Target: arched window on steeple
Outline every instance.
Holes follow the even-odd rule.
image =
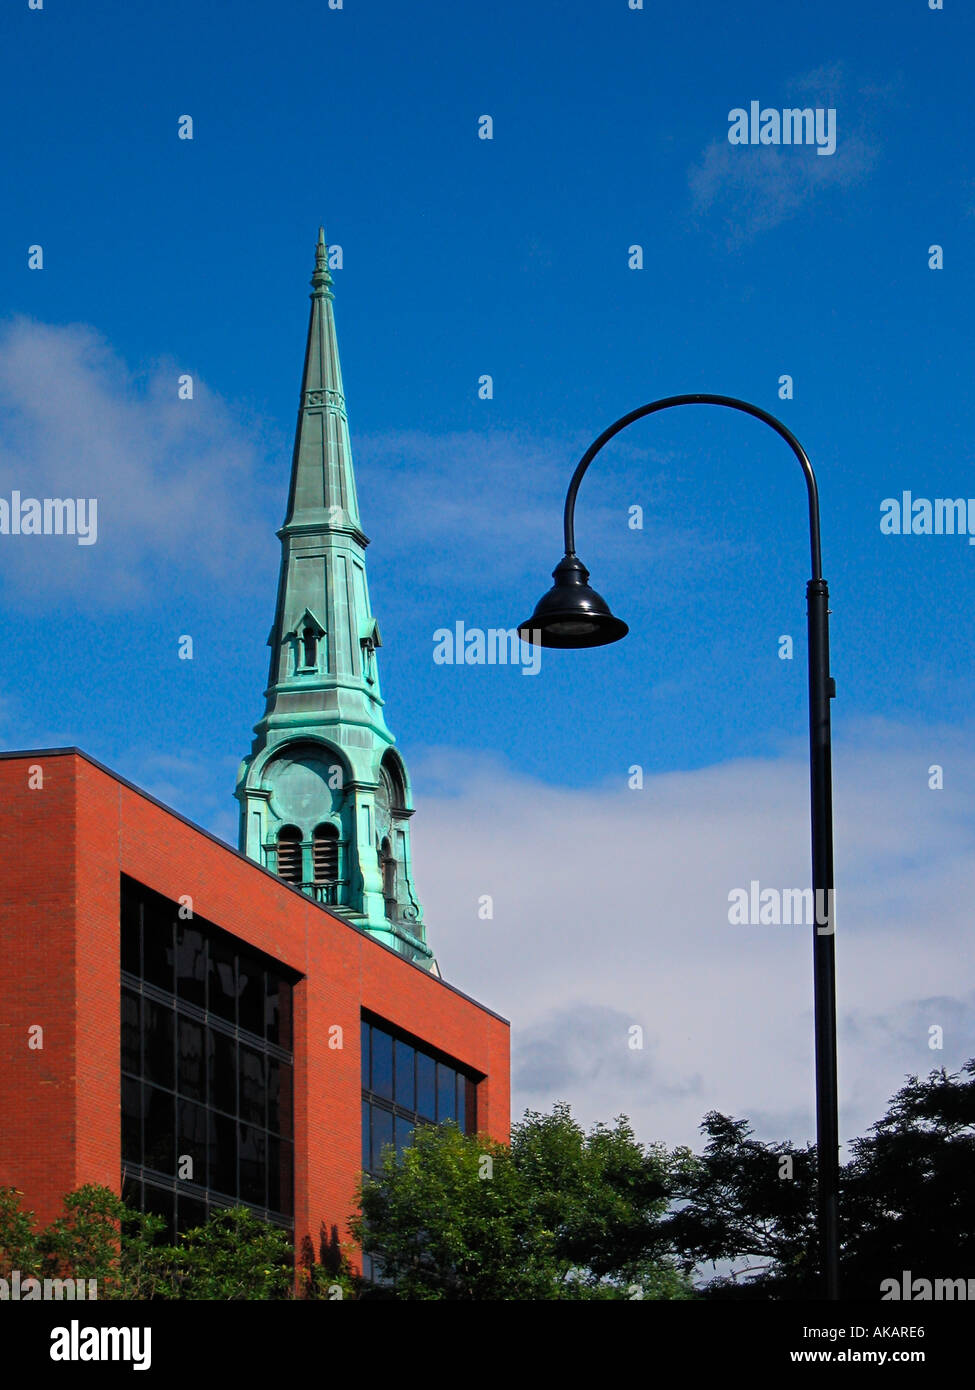
[[[316,827],[313,833],[313,875],[315,885],[327,885],[331,890],[336,887],[339,875],[339,836],[337,828],[333,824],[325,823]],[[330,895],[328,901],[335,902],[335,897]]]
[[[281,828],[277,841],[277,875],[289,883],[298,884],[302,883],[302,832],[297,826],[287,825]]]
[[[397,917],[397,864],[388,838],[383,838],[380,849],[380,863],[382,875],[386,917],[391,921],[395,921]]]
[[[315,627],[309,623],[302,629],[302,664],[305,669],[314,669],[317,664],[318,633]]]

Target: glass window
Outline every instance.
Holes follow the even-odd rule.
[[[390,1101],[393,1099],[393,1038],[377,1028],[373,1028],[371,1042],[372,1063],[371,1070],[371,1089],[374,1094]]]
[[[231,1023],[236,1023],[236,983],[233,947],[222,941],[210,940],[208,981],[209,985],[209,1011]]]
[[[370,1090],[370,1025],[362,1020],[360,1027],[361,1071],[362,1088]]]
[[[293,1209],[293,1143],[273,1135],[268,1135],[268,1206],[273,1210],[284,1213],[291,1213]]]
[[[175,1174],[175,1097],[170,1093],[146,1084],[143,1091],[144,1119],[144,1165],[164,1174],[171,1175]]]
[[[160,920],[157,913],[151,921],[147,912],[143,931],[144,981],[172,994],[174,982],[174,962],[173,923],[171,919]]]
[[[121,1070],[137,1076],[141,1074],[141,1000],[139,994],[122,989],[121,1035]]]
[[[236,1113],[237,1105],[236,1078],[237,1068],[236,1056],[237,1044],[235,1039],[215,1029],[207,1029],[209,1104],[216,1109],[230,1113]]]
[[[267,1092],[267,1102],[268,1106],[267,1123],[269,1131],[285,1136],[290,1136],[293,1129],[292,1083],[292,1067],[273,1057],[268,1057],[266,1061],[268,1077]]]
[[[205,1101],[204,1040],[204,1030],[201,1024],[182,1016],[177,1016],[177,1079],[178,1089],[182,1095],[201,1102]]]
[[[239,1079],[240,1083],[239,1104],[240,1118],[247,1122],[264,1126],[266,1121],[265,1112],[266,1085],[264,1056],[252,1048],[240,1043],[239,1050]]]
[[[251,958],[241,954],[238,961],[239,1009],[238,1023],[240,1027],[260,1037],[264,1035],[264,1009],[265,985],[263,968]]]
[[[292,1006],[292,987],[288,982],[271,970],[266,972],[266,996],[265,1001],[266,1035],[267,1041],[288,1050],[292,1048],[291,1012]]]
[[[138,895],[129,885],[127,880],[123,880],[121,887],[121,970],[138,977],[142,975],[141,954],[141,907]]]
[[[293,986],[283,969],[203,919],[181,922],[176,904],[123,877],[121,930],[130,984],[120,990],[122,1184],[146,1210],[159,1210],[182,1231],[202,1222],[208,1209],[245,1202],[286,1230],[293,1225],[293,1059],[291,1055]],[[153,979],[139,978],[147,960]]]
[[[146,998],[143,1002],[144,1070],[145,1079],[170,1089],[175,1089],[175,1080],[174,1013],[171,1007]]]
[[[177,1104],[177,1177],[201,1186],[207,1186],[207,1144],[208,1136],[207,1113],[203,1106],[180,1098]]]
[[[209,1111],[209,1187],[235,1197],[237,1192],[237,1125],[235,1119]]]
[[[411,1144],[417,1124],[455,1121],[465,1134],[475,1132],[476,1083],[446,1062],[442,1062],[405,1037],[397,1037],[383,1028],[362,1020],[363,1086],[362,1133],[362,1162],[365,1169],[374,1173],[379,1170],[383,1145],[393,1142],[398,1153]]]
[[[177,995],[202,1009],[206,1007],[206,940],[201,930],[185,922],[178,922],[177,927],[176,961]]]
[[[394,1132],[397,1152],[401,1152],[404,1148],[411,1144],[415,1127],[412,1121],[397,1115],[395,1119]]]
[[[415,1053],[413,1047],[401,1040],[395,1040],[395,1103],[411,1111],[415,1109],[414,1084],[414,1063]]]
[[[262,1128],[241,1124],[239,1156],[240,1170],[240,1188],[239,1195],[244,1201],[264,1206],[266,1202],[266,1133]]]
[[[138,1164],[142,1162],[142,1084],[137,1080],[123,1077],[121,1085],[121,1135],[122,1157],[124,1161],[132,1161]]]
[[[452,1069],[439,1062],[437,1067],[438,1079],[438,1109],[437,1118],[438,1122],[457,1119],[456,1100],[456,1072]]]
[[[391,1112],[377,1106],[372,1106],[371,1122],[372,1120],[371,1166],[373,1170],[377,1170],[381,1167],[384,1147],[393,1143],[393,1116]]]
[[[416,1059],[417,1093],[416,1109],[419,1115],[431,1121],[436,1120],[436,1062],[432,1057],[418,1052]]]

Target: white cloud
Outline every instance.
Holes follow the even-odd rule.
[[[697,163],[689,169],[688,180],[694,211],[704,216],[719,218],[730,250],[791,218],[822,193],[853,188],[869,174],[878,161],[881,146],[873,130],[873,112],[889,99],[891,91],[866,84],[853,92],[840,64],[835,64],[817,69],[784,85],[778,109],[799,105],[837,109],[837,146],[834,154],[820,157],[814,147],[732,146],[727,139],[727,126],[708,144]],[[731,101],[731,108],[747,108],[750,101],[757,98],[763,107],[775,106],[772,93],[749,92]]]
[[[112,607],[136,605],[155,590],[181,581],[238,584],[247,577],[255,548],[274,543],[267,519],[273,498],[259,477],[260,423],[240,423],[239,414],[196,377],[193,401],[177,399],[177,378],[186,368],[162,360],[140,375],[133,372],[93,328],[83,325],[53,326],[18,317],[0,327],[0,497],[18,489],[23,496],[97,498],[98,540],[86,547],[65,536],[0,536],[0,567],[8,598],[31,603],[48,594]],[[275,510],[281,509],[285,476],[282,472],[273,495]]]
[[[512,1020],[514,1114],[565,1098],[587,1122],[628,1112],[642,1138],[693,1144],[702,1115],[712,1108],[751,1118],[765,1138],[814,1138],[811,929],[791,927],[732,927],[727,920],[728,892],[757,878],[763,886],[800,887],[809,882],[808,767],[802,755],[648,777],[642,793],[619,787],[571,791],[535,783],[498,763],[443,749],[411,761],[419,809],[414,824],[414,867],[430,935],[446,978]],[[975,759],[955,731],[908,734],[881,724],[838,750],[835,759],[840,1124],[844,1141],[867,1130],[908,1073],[956,1066],[975,1052],[975,967],[970,948],[969,904],[975,891],[975,802],[970,791],[929,791],[928,763],[944,762],[954,788],[975,787]],[[628,1030],[634,1023],[644,1028],[644,1051],[628,1048]],[[494,900],[494,919],[478,920],[478,899],[488,893]],[[928,1028],[944,1027],[944,1051],[928,1050]]]
[[[515,431],[487,430],[432,434],[420,431],[400,431],[369,435],[356,440],[356,464],[365,529],[378,537],[376,552],[410,562],[411,594],[418,584],[436,588],[473,582],[487,594],[520,581],[539,593],[562,553],[562,519],[565,494],[573,470],[591,438],[571,437],[558,442]],[[577,512],[577,534],[582,558],[602,553],[610,559],[599,563],[601,571],[608,569],[621,534],[628,534],[628,506],[635,501],[646,507],[642,536],[661,573],[678,567],[686,574],[696,566],[714,562],[726,547],[722,539],[656,519],[657,500],[680,481],[681,464],[675,455],[627,441],[615,441],[582,483]],[[673,508],[663,504],[660,513],[673,516]]]

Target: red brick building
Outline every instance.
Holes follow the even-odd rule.
[[[0,755],[0,863],[4,864],[0,919],[4,969],[0,990],[0,1184],[17,1186],[43,1223],[57,1214],[63,1194],[88,1181],[120,1189],[124,1166],[129,1196],[155,1210],[171,1210],[180,1228],[207,1210],[240,1200],[316,1242],[321,1222],[338,1225],[343,1238],[363,1157],[363,1114],[379,1114],[380,1141],[391,1127],[450,1116],[429,1115],[429,1077],[448,1111],[451,1084],[458,1122],[502,1140],[509,1136],[508,1027],[503,1019],[189,822],[74,748]],[[145,1009],[141,1025],[143,1063],[127,1063],[128,1090],[141,1086],[146,1104],[123,1108],[123,986]],[[210,1030],[216,1039],[207,1070],[186,1044]],[[363,1078],[362,1020],[383,1057]],[[256,1058],[277,1066],[277,1089],[264,1082],[264,1120],[259,1116],[261,1086]],[[123,1149],[123,1124],[142,1126],[142,1138]],[[263,973],[263,1008],[254,1006],[253,981]],[[263,1131],[264,1177],[260,1141],[246,1157],[244,1141]],[[387,1074],[385,1036],[393,1037],[394,1067]],[[290,990],[290,1009],[274,983],[279,977]],[[215,1150],[235,1125],[237,1133],[219,1157]],[[232,1099],[226,1103],[213,1093],[216,1079]],[[154,1103],[159,1133],[146,1133]],[[237,1081],[225,1059],[237,1052]],[[279,1150],[273,1166],[268,1157],[272,1139]],[[199,950],[193,931],[210,943]],[[141,1046],[133,1032],[128,1052]]]

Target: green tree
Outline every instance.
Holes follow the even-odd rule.
[[[88,1183],[63,1198],[63,1212],[37,1238],[42,1275],[48,1277],[98,1279],[98,1299],[133,1299],[151,1297],[155,1289],[157,1274],[153,1243],[162,1227],[161,1220],[132,1210],[108,1188]]]
[[[159,1297],[192,1300],[266,1300],[283,1299],[291,1296],[294,1282],[293,1250],[285,1232],[257,1217],[247,1208],[237,1207],[212,1213],[205,1225],[190,1230],[179,1236],[177,1245],[158,1249],[152,1262],[157,1272],[157,1293]]]
[[[850,1142],[850,1158],[840,1171],[841,1292],[844,1298],[879,1299],[881,1281],[907,1270],[928,1279],[965,1277],[975,1265],[975,1193],[970,1178],[975,1166],[975,1062],[973,1058],[955,1075],[935,1069],[923,1081],[913,1075],[891,1100],[887,1114],[863,1136]],[[679,1204],[665,1225],[685,1270],[706,1261],[731,1261],[741,1268],[711,1281],[705,1292],[714,1297],[791,1299],[818,1296],[821,1287],[816,1220],[816,1150],[814,1145],[764,1144],[752,1138],[748,1123],[711,1112],[701,1124],[709,1143],[673,1189]]]
[[[637,1142],[625,1117],[585,1132],[565,1105],[557,1105],[550,1116],[529,1112],[513,1128],[511,1148],[484,1137],[464,1136],[454,1124],[420,1127],[411,1145],[398,1156],[389,1149],[379,1181],[364,1178],[360,1191],[360,1210],[351,1227],[367,1254],[377,1260],[397,1299],[534,1300],[691,1296],[690,1285],[667,1257],[659,1231],[674,1170],[686,1160],[657,1146],[645,1149]]]
[[[38,1249],[33,1212],[25,1212],[20,1205],[20,1198],[23,1194],[17,1189],[9,1186],[0,1188],[0,1277],[8,1278],[13,1270],[19,1270],[24,1277],[37,1276],[40,1271],[40,1253]]]

